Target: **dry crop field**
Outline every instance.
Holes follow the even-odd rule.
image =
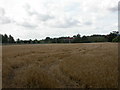
[[[82,43],[78,44],[48,44],[28,45],[7,45],[3,46],[3,58],[2,63],[3,73],[2,78],[3,80],[2,85],[3,83],[3,88],[115,88],[117,87],[118,79],[118,44],[116,43]]]

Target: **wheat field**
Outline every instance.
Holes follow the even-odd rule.
[[[3,54],[2,61],[2,87],[5,88],[117,88],[118,84],[118,44],[116,43],[82,43],[78,44],[46,44],[16,45],[4,45],[2,48],[2,56]]]

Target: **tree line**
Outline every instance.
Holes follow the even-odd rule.
[[[20,40],[19,37],[16,41],[13,36],[9,35],[9,36],[6,34],[2,35],[1,33],[0,36],[2,39],[2,43],[5,44],[16,44],[14,43],[19,44],[37,44],[52,43],[85,43],[100,42],[120,42],[120,36],[118,31],[112,31],[114,32],[110,32],[110,34],[106,35],[97,35],[85,36],[85,35],[81,37],[81,35],[79,34],[75,35],[71,37],[67,36],[69,37],[64,37],[54,38],[46,37],[45,39],[39,40],[35,39],[35,40],[30,39],[28,40]]]
[[[15,41],[13,37],[14,36],[9,35],[9,37],[7,34],[3,34],[5,35],[0,34],[0,38],[2,38],[1,41],[2,39],[2,43],[15,43]]]

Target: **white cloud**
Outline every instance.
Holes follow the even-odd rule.
[[[69,28],[79,26],[81,25],[80,21],[73,18],[63,17],[53,20],[47,22],[46,25],[51,26],[49,27],[60,28]]]
[[[35,38],[35,35],[38,39],[40,36],[40,38],[44,37],[49,36],[53,37],[58,35],[59,36],[67,35],[71,34],[70,35],[79,33],[88,35],[89,34],[100,32],[108,33],[113,29],[117,29],[117,27],[112,28],[111,25],[118,22],[117,11],[118,0],[85,0],[87,1],[81,0],[0,0],[0,23],[1,33],[10,33],[14,35],[17,38],[18,35],[20,38],[29,39],[29,37],[31,38]],[[24,31],[24,35],[20,32]],[[15,30],[18,30],[16,33]],[[12,29],[14,30],[10,30],[10,28]],[[19,33],[22,34],[20,35],[19,34]]]

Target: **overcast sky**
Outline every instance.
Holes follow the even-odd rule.
[[[111,32],[111,31],[118,30],[118,1],[120,0],[0,0],[0,33],[3,34],[5,33],[10,34],[16,38],[25,39],[42,39],[48,36],[51,37],[67,36],[71,36],[75,35],[79,33],[82,35],[101,34],[107,34]]]

